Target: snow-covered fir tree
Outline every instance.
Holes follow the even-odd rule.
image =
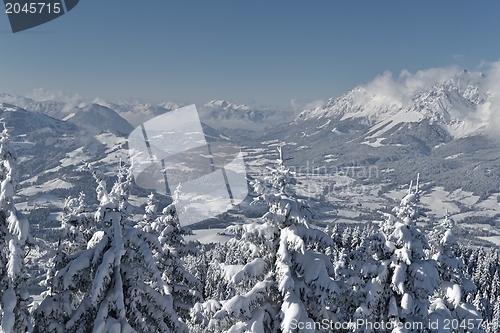
[[[466,247],[457,247],[460,253],[460,257],[466,268],[464,271],[466,277],[472,280],[476,287],[476,291],[466,295],[466,302],[473,305],[480,314],[484,322],[484,330],[488,333],[497,332],[500,328],[498,321],[495,321],[495,312],[498,318],[498,308],[497,304],[499,299],[500,289],[500,250],[493,248],[487,250],[481,247],[472,248],[470,245]]]
[[[13,197],[17,183],[16,164],[16,155],[10,144],[10,138],[4,123],[4,129],[0,134],[0,278],[1,332],[8,333],[27,332],[31,327],[30,316],[28,310],[31,298],[25,287],[25,283],[27,279],[27,274],[24,262],[24,258],[28,243],[33,243],[32,238],[29,234],[29,222],[22,213],[15,208]]]
[[[489,324],[487,333],[499,332],[500,330],[500,295],[497,294],[496,301],[492,304],[494,304],[493,313],[492,319],[490,325]]]
[[[406,323],[420,322],[423,327],[427,325],[430,298],[439,287],[440,281],[435,260],[426,258],[425,250],[430,249],[426,236],[416,225],[417,220],[421,214],[418,208],[420,193],[418,178],[415,189],[411,182],[407,194],[402,200],[400,206],[393,208],[393,214],[385,213],[385,219],[380,226],[380,232],[365,241],[359,255],[360,260],[354,261],[355,269],[359,274],[356,279],[347,282],[355,289],[355,299],[360,301],[354,317],[368,323],[385,322],[392,332],[413,332],[409,327],[417,328]],[[373,327],[365,325],[359,328],[358,332],[372,332],[376,331]],[[365,258],[361,253],[366,253]]]
[[[359,320],[366,322],[379,323],[388,321],[388,313],[387,313],[389,298],[391,293],[389,275],[389,269],[394,248],[388,240],[386,235],[382,230],[365,239],[357,250],[353,251],[349,251],[341,248],[340,255],[335,256],[336,266],[348,287],[348,291],[342,294],[342,320],[346,322],[355,322]],[[364,326],[359,328],[356,332],[373,332],[373,330],[367,329]],[[394,217],[390,214],[389,219]]]
[[[277,147],[279,156],[277,160],[278,168],[267,167],[268,171],[269,169],[272,175],[265,177],[265,180],[269,182],[273,188],[277,189],[280,193],[287,194],[291,191],[290,185],[295,185],[297,182],[295,177],[295,173],[288,168],[284,164],[285,160],[283,156],[283,147]]]
[[[390,252],[384,245],[385,240],[381,240],[381,234],[376,231],[373,223],[370,223],[362,227],[358,226],[343,226],[342,228],[337,224],[327,226],[327,233],[330,234],[334,242],[333,246],[329,247],[325,253],[330,256],[330,259],[334,266],[335,272],[334,278],[345,282],[346,286],[337,297],[338,309],[336,316],[338,320],[345,323],[350,322],[355,322],[358,318],[355,314],[362,301],[366,297],[364,287],[372,276],[373,272],[369,269],[377,266],[378,260],[390,257]],[[375,303],[375,298],[371,301],[371,306],[376,309],[380,304]],[[375,314],[378,311],[374,310],[371,315],[365,318],[376,318]],[[345,332],[351,331],[348,329],[338,331]],[[351,239],[348,243],[345,239]]]
[[[463,262],[455,256],[454,250],[458,245],[453,230],[455,223],[446,211],[444,220],[435,226],[429,237],[432,241],[433,259],[438,263],[438,270],[441,281],[439,288],[431,304],[430,310],[432,318],[440,318],[443,323],[445,319],[455,322],[462,323],[474,323],[471,327],[457,325],[454,331],[458,333],[473,332],[483,332],[480,327],[481,316],[476,309],[474,305],[466,302],[466,295],[474,293],[476,289],[475,285],[469,279],[465,278],[464,273],[465,268]]]
[[[199,251],[194,243],[185,241],[183,236],[188,232],[180,226],[175,205],[180,196],[181,187],[179,184],[173,194],[173,202],[162,210],[161,214],[157,214],[157,207],[158,201],[155,194],[151,194],[148,198],[148,202],[143,220],[138,225],[139,228],[158,237],[162,250],[155,254],[157,262],[158,268],[162,274],[163,281],[169,286],[173,299],[174,308],[179,315],[185,320],[190,320],[190,311],[196,302],[202,301],[202,297],[200,292],[202,288],[200,281],[185,269],[182,257],[189,255],[197,255]]]
[[[71,254],[87,248],[87,243],[92,237],[96,230],[95,226],[94,215],[91,211],[86,202],[85,194],[82,191],[77,198],[69,197],[65,200],[65,205],[63,209],[62,221],[61,225],[64,231],[60,244],[65,253]]]
[[[226,265],[239,265],[243,262],[243,254],[238,255],[236,251],[228,251],[226,244],[216,243],[212,248],[205,252],[206,259],[207,263],[206,272],[204,279],[204,299],[221,300],[228,299],[236,295],[237,289],[231,281],[226,276]]]
[[[145,213],[143,217],[143,223],[146,224],[153,222],[156,219],[158,210],[158,199],[156,194],[154,193],[150,193],[150,195],[148,195],[147,203],[145,209]]]
[[[67,257],[67,264],[60,268],[52,279],[50,293],[35,311],[35,332],[91,332],[95,333],[118,332],[187,332],[187,327],[178,317],[173,308],[169,287],[163,282],[152,251],[161,252],[161,245],[157,237],[130,225],[128,197],[131,180],[130,170],[120,167],[116,183],[108,194],[103,176],[94,171],[93,173],[98,183],[96,191],[100,205],[94,217],[103,228],[95,233],[85,249]]]
[[[226,244],[229,259],[229,263],[221,263],[224,281],[236,293],[233,297],[223,300],[208,300],[203,303],[198,303],[192,311],[194,320],[199,323],[201,329],[218,332],[299,332],[299,321],[306,326],[300,332],[315,332],[314,322],[324,320],[334,320],[337,309],[335,298],[343,285],[333,279],[334,269],[329,257],[320,251],[333,245],[333,239],[323,231],[310,227],[311,215],[307,202],[288,195],[288,185],[295,182],[291,180],[291,172],[285,167],[281,148],[277,169],[273,169],[269,181],[275,189],[274,193],[267,190],[264,184],[255,181],[254,190],[259,195],[254,201],[268,205],[269,209],[260,222],[229,227],[227,231],[237,236]]]
[[[477,262],[472,272],[471,281],[477,286],[477,290],[474,296],[471,295],[471,298],[474,297],[472,302],[474,305],[480,312],[485,321],[492,321],[493,309],[491,301],[492,299],[496,298],[496,295],[492,295],[491,292],[492,281],[494,276],[494,272],[498,270],[498,257],[496,251],[494,250],[485,251],[484,249],[478,249],[476,258]]]
[[[46,279],[40,284],[49,288],[49,294],[52,287],[52,280],[58,270],[68,264],[69,260],[68,256],[78,252],[87,248],[87,244],[96,231],[96,228],[93,214],[88,207],[85,201],[85,195],[82,191],[77,198],[70,197],[66,198],[62,216],[61,224],[63,232],[55,250],[55,255],[49,259],[49,269],[46,275]],[[46,293],[41,294],[45,295]]]

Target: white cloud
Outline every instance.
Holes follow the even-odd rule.
[[[381,105],[385,106],[396,105],[400,107],[404,107],[408,105],[413,97],[420,92],[426,90],[431,89],[435,84],[445,82],[464,70],[457,66],[449,66],[451,67],[434,68],[418,71],[414,74],[404,69],[398,76],[394,76],[389,70],[385,72],[366,84],[361,86],[366,90],[360,93],[355,95],[354,103],[360,105],[372,104],[376,107]],[[482,61],[478,68],[481,68],[485,76],[479,88],[480,92],[484,93],[488,96],[487,101],[476,108],[470,107],[466,108],[452,109],[452,115],[458,119],[464,122],[463,129],[469,133],[474,133],[478,130],[481,129],[492,138],[500,140],[500,133],[497,128],[500,128],[500,60],[493,62],[486,62]],[[478,72],[472,74],[479,76]]]
[[[46,101],[53,101],[65,103],[72,102],[77,100],[82,101],[83,97],[78,94],[72,96],[64,94],[62,91],[56,89],[54,90],[50,90],[42,88],[37,88],[27,94],[26,96],[34,100],[39,102]]]
[[[325,101],[321,99],[308,102],[304,101],[300,99],[291,99],[290,102],[291,109],[296,112],[300,112],[306,110],[313,110],[322,106],[325,104]]]
[[[481,60],[478,66],[477,65],[477,69],[480,69],[485,68],[491,66],[492,62],[488,62],[488,61]]]
[[[484,106],[482,112],[484,116],[482,117],[487,117],[487,122],[488,124],[487,131],[490,136],[496,139],[500,139],[500,133],[497,131],[500,126],[500,60],[489,64],[489,68],[486,74],[486,82],[485,86],[489,91],[491,95],[488,102]]]
[[[413,74],[404,69],[397,78],[394,78],[391,72],[385,72],[364,86],[366,93],[359,97],[358,103],[363,102],[362,98],[370,98],[376,95],[392,100],[393,103],[398,103],[403,106],[410,102],[412,97],[419,92],[425,90],[432,88],[433,84],[445,82],[463,70],[456,66],[440,68],[433,68],[419,71]],[[489,94],[488,101],[475,108],[469,108],[457,110],[453,110],[452,114],[459,119],[465,122],[465,128],[469,128],[471,133],[476,129],[483,128],[490,137],[500,140],[500,134],[497,129],[500,128],[500,60],[496,62],[481,62],[480,67],[484,69],[485,79],[480,90]]]
[[[66,104],[64,107],[63,111],[68,111],[76,107],[82,107],[86,104],[83,97],[79,94],[69,95],[65,94],[61,91],[56,89],[54,90],[50,90],[42,88],[37,88],[27,94],[26,96],[38,102],[52,101]]]
[[[315,109],[321,107],[325,104],[325,101],[321,99],[319,100],[317,100],[307,103],[305,106],[306,109]]]
[[[462,70],[457,66],[449,66],[451,67],[434,68],[418,71],[414,74],[406,70],[402,70],[396,79],[390,71],[386,71],[382,74],[377,76],[374,80],[363,86],[366,90],[366,94],[360,96],[356,103],[362,104],[366,102],[364,99],[369,99],[373,96],[377,96],[391,101],[396,104],[406,105],[416,93],[430,88],[435,84],[439,82],[443,82],[460,72]]]

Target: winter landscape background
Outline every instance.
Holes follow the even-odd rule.
[[[31,97],[0,94],[0,117],[8,131],[2,138],[3,181],[14,184],[9,146],[16,152],[16,192],[3,194],[5,218],[13,204],[28,219],[30,236],[14,231],[11,221],[4,222],[7,232],[19,238],[19,246],[29,245],[20,270],[29,275],[2,273],[10,278],[17,275],[33,299],[18,291],[19,302],[13,305],[13,323],[5,311],[2,327],[5,332],[19,332],[33,323],[36,332],[304,332],[371,331],[365,326],[341,326],[361,319],[368,323],[393,323],[387,328],[374,327],[375,332],[437,331],[442,332],[498,332],[500,293],[499,259],[500,231],[500,180],[498,132],[500,99],[500,63],[493,63],[485,73],[454,67],[400,73],[397,77],[387,71],[369,82],[313,108],[286,112],[275,109],[258,109],[217,99],[198,107],[205,137],[239,144],[244,155],[250,194],[244,201],[223,214],[185,228],[178,223],[175,207],[176,191],[164,197],[136,185],[129,173],[128,134],[143,122],[183,106],[174,103],[110,102],[100,98],[90,102],[58,92],[34,91]],[[416,322],[439,322],[440,328],[407,328],[406,324]],[[5,249],[4,262],[7,268],[11,254]],[[446,331],[446,322],[459,325]],[[331,324],[328,328],[318,325],[324,320]]]

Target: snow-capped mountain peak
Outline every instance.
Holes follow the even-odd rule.
[[[25,107],[35,102],[35,101],[29,98],[4,93],[0,93],[0,103],[5,103],[15,105],[22,107]]]
[[[234,120],[259,121],[266,117],[263,112],[256,110],[249,106],[242,104],[240,105],[223,100],[214,100],[205,104],[201,109],[210,115],[207,116],[215,120]]]
[[[229,103],[225,100],[212,100],[204,105],[204,106],[209,107],[215,107],[224,108],[228,107]]]
[[[249,111],[254,110],[251,107],[243,104],[240,105],[226,101],[227,100],[212,100],[204,105],[204,107],[217,109],[221,109],[226,111],[230,110]]]
[[[161,107],[162,107],[168,110],[174,110],[179,108],[183,106],[183,105],[172,102],[164,102],[157,105]]]
[[[182,105],[171,102],[164,102],[159,104],[145,103],[136,101],[130,102],[117,102],[115,103],[104,100],[100,98],[96,98],[93,103],[106,107],[115,111],[122,117],[135,127],[150,119],[169,111],[177,109],[182,106]]]
[[[482,73],[465,71],[441,82],[435,82],[431,87],[419,90],[415,93],[405,96],[404,87],[397,89],[389,89],[392,87],[380,87],[376,89],[359,86],[338,98],[332,98],[323,106],[314,110],[305,110],[297,117],[296,122],[315,119],[330,119],[336,122],[351,119],[358,120],[370,126],[370,137],[378,137],[401,123],[417,123],[425,120],[448,131],[451,136],[456,138],[481,133],[487,124],[488,120],[488,104],[491,94],[487,87],[485,77]]]
[[[306,110],[299,114],[296,120],[304,120],[318,118],[332,118],[336,120],[343,120],[351,118],[365,118],[371,123],[377,122],[387,114],[391,115],[395,113],[403,107],[402,103],[396,99],[383,95],[371,94],[365,87],[359,86],[340,97],[330,98],[324,106],[311,110]]]

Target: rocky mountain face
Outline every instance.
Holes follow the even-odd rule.
[[[374,94],[373,91],[360,86],[338,98],[332,98],[322,107],[312,110],[305,110],[296,118],[295,123],[303,127],[310,127],[316,123],[316,128],[322,125],[321,132],[328,130],[341,132],[342,125],[355,122],[366,129],[366,137],[370,139],[388,137],[398,130],[402,130],[412,123],[427,123],[432,126],[436,127],[436,131],[443,131],[454,139],[470,136],[483,134],[487,123],[486,119],[488,115],[486,108],[492,93],[485,87],[485,76],[480,73],[472,73],[467,70],[443,82],[437,82],[430,89],[418,90],[412,96],[402,96],[402,94],[381,92]],[[323,120],[330,123],[317,124]]]

